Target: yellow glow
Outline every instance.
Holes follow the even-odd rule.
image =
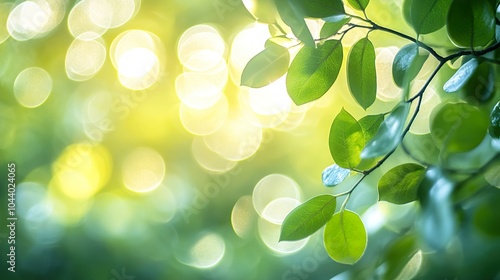
[[[66,72],[69,78],[75,81],[84,81],[93,77],[102,67],[106,58],[106,49],[103,44],[97,41],[93,40],[84,41],[77,38],[72,43],[68,49],[65,62]]]
[[[93,146],[87,143],[75,144],[70,146],[65,149],[54,165],[54,176],[52,182],[55,188],[59,190],[67,197],[78,200],[86,200],[92,197],[107,183],[111,167],[111,158],[108,151],[104,147],[99,145]]]
[[[288,214],[294,209],[300,205],[300,201],[296,199],[287,197],[282,197],[272,201],[263,209],[262,214],[262,218],[272,223],[277,225],[281,225]]]
[[[204,141],[202,137],[197,137],[193,139],[192,147],[191,145],[193,155],[197,163],[203,168],[211,172],[220,173],[224,173],[230,170],[236,166],[237,162],[235,161],[228,160],[208,148]]]
[[[264,49],[264,45],[267,39],[271,37],[268,27],[266,24],[255,23],[250,25],[240,32],[238,34],[234,39],[231,46],[231,50],[229,62],[229,71],[231,78],[236,85],[241,84],[241,75],[244,68],[250,59],[254,57],[258,53]]]
[[[392,66],[395,56],[398,52],[398,48],[394,47],[389,47],[385,48],[376,48],[376,60],[377,82],[377,98],[384,101],[392,101],[402,97],[401,96],[402,92],[396,85],[393,80],[392,71]]]
[[[107,27],[102,27],[97,25],[91,20],[90,15],[90,0],[82,0],[75,5],[70,12],[68,18],[68,27],[70,32],[75,38],[79,38],[82,40],[93,40],[99,37],[105,33],[108,29]]]
[[[258,223],[258,229],[259,235],[261,239],[267,247],[276,253],[281,254],[290,254],[295,253],[303,249],[309,240],[309,237],[298,241],[283,241],[279,242],[279,238],[281,230],[281,226],[267,221],[263,218],[259,218]]]
[[[249,237],[251,230],[255,225],[255,220],[256,216],[253,208],[251,196],[243,196],[236,202],[231,213],[231,224],[235,232],[239,237],[244,238]]]
[[[10,12],[13,6],[13,4],[8,2],[0,4],[0,45],[10,37],[9,31],[7,29],[7,20]]]
[[[265,208],[273,201],[280,198],[290,198],[299,201],[301,200],[301,191],[299,186],[294,180],[287,176],[280,174],[271,174],[261,179],[256,185],[253,191],[252,198],[253,203],[254,207],[258,214],[262,216]]]
[[[46,101],[50,94],[52,90],[52,79],[48,73],[43,69],[35,67],[31,67],[24,70],[18,75],[14,83],[14,93],[17,100],[22,106],[29,108],[33,108],[37,107],[41,105]]]
[[[224,124],[219,130],[212,134],[204,137],[205,142],[208,147],[215,152],[221,155],[225,158],[232,161],[240,161],[248,158],[255,154],[259,147],[262,141],[262,128],[254,126],[247,122],[243,118],[239,117],[237,118],[228,118]]]
[[[195,71],[205,71],[214,67],[223,59],[225,51],[225,43],[224,41],[216,29],[208,25],[197,25],[186,30],[180,38],[177,47],[178,58],[183,65],[189,69]]]
[[[89,16],[92,21],[98,26],[105,28],[115,28],[120,26],[124,24],[131,19],[137,9],[138,11],[139,6],[136,7],[136,1],[132,0],[89,0]],[[138,3],[140,4],[140,0]]]
[[[213,267],[217,265],[222,259],[225,253],[225,244],[223,239],[219,235],[211,233],[206,235],[199,239],[189,251],[191,259],[188,265],[198,268],[204,269]]]
[[[140,90],[148,88],[155,84],[159,79],[164,67],[164,48],[160,39],[155,35],[149,32],[140,30],[130,30],[124,32],[117,36],[111,45],[110,50],[110,58],[114,66],[118,71],[120,83],[127,88],[134,90]]]
[[[138,148],[129,154],[123,164],[122,170],[124,185],[130,190],[136,192],[150,192],[159,186],[164,178],[165,174],[165,164],[163,158],[154,150],[147,148]]]

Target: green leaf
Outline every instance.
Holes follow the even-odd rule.
[[[452,0],[415,0],[411,2],[410,11],[410,24],[416,32],[418,34],[427,34],[436,31],[444,26],[446,22],[446,17],[450,8]]]
[[[431,117],[430,127],[431,129],[431,136],[439,149],[449,152],[465,152],[471,150],[479,145],[483,140],[487,132],[489,123],[488,116],[481,111],[477,107],[464,103],[448,103],[436,108]]]
[[[348,0],[348,2],[351,6],[352,8],[363,11],[363,9],[364,11],[369,3],[369,0]]]
[[[449,80],[444,84],[443,89],[444,91],[449,93],[457,91],[463,87],[466,83],[472,76],[476,70],[479,64],[477,58],[472,58],[461,66]]]
[[[425,168],[417,164],[409,163],[400,165],[390,170],[382,176],[378,183],[379,199],[382,201],[387,201],[396,204],[405,204],[414,201],[418,199],[418,188],[425,174]]]
[[[412,157],[418,161],[422,161],[428,163],[432,165],[439,165],[439,156],[440,150],[436,146],[434,141],[430,133],[419,135],[421,134],[416,134],[408,133],[403,140],[406,147],[411,147],[411,151]]]
[[[295,9],[297,9],[303,17],[321,18],[328,17],[332,16],[345,15],[344,5],[341,0],[290,0]]]
[[[492,99],[495,94],[496,89],[495,82],[496,75],[495,71],[494,66],[489,63],[481,63],[463,88],[464,98],[469,103],[475,104],[476,103],[485,103]]]
[[[329,138],[329,142],[330,152],[334,161],[338,166],[349,169],[353,169],[361,162],[360,153],[364,146],[364,137],[361,126],[352,115],[351,115],[343,108],[332,123]]]
[[[387,270],[385,270],[382,280],[391,280],[396,279],[398,275],[402,272],[405,266],[415,254],[418,250],[418,245],[417,240],[414,234],[410,234],[402,237],[391,244],[389,246],[388,250],[386,251],[384,259],[386,260]]]
[[[393,78],[395,83],[398,87],[403,88],[411,82],[418,74],[429,55],[428,53],[420,54],[418,45],[413,43],[402,47],[396,55],[393,62],[392,69]]]
[[[359,123],[362,129],[363,134],[364,142],[363,146],[365,146],[376,134],[380,126],[384,120],[384,114],[378,115],[369,115],[364,117],[359,120]],[[374,166],[377,162],[377,159],[375,158],[366,159],[362,158],[361,161],[356,168],[360,170],[367,170]]]
[[[472,1],[468,0],[453,0],[447,19],[447,28],[448,34],[453,43],[461,47],[474,48],[484,46],[494,39],[495,35],[495,10],[490,1],[484,0],[476,0]]]
[[[375,62],[375,52],[372,42],[367,38],[363,38],[356,43],[351,49],[347,63],[347,75],[349,88],[351,93],[355,99],[365,110],[373,104],[376,98],[377,84]]]
[[[288,214],[283,223],[281,230],[280,241],[293,241],[302,239],[312,234],[328,222],[331,218],[336,208],[336,198],[331,195],[320,195],[309,200],[296,208]]]
[[[242,85],[257,88],[263,87],[273,82],[283,76],[287,72],[290,58],[288,49],[274,43],[269,43],[264,50],[251,59],[243,70],[241,81]]]
[[[338,165],[334,164],[326,168],[322,173],[322,180],[324,185],[328,187],[333,187],[343,182],[347,176],[349,176],[350,172],[352,172],[348,169],[345,169],[338,166]]]
[[[280,16],[284,23],[288,25],[292,30],[293,34],[307,46],[314,47],[315,43],[310,31],[304,19],[298,10],[294,7],[291,4],[288,0],[274,0]]]
[[[327,222],[324,232],[324,243],[326,251],[331,258],[337,262],[347,264],[355,264],[363,255],[367,245],[367,234],[363,223],[357,214],[346,209],[345,211],[337,213]]]
[[[345,24],[349,22],[351,18],[349,17],[341,16],[337,16],[335,17],[327,18],[323,19],[326,21],[328,19],[333,21],[328,21],[324,23],[320,32],[320,37],[323,38],[327,38],[336,34]]]
[[[474,213],[473,219],[473,223],[478,230],[482,233],[488,236],[492,237],[496,237],[500,236],[500,224],[497,222],[500,218],[499,212],[500,208],[500,196],[497,194],[495,195],[491,194],[494,195],[490,198],[482,201],[482,202],[477,208]]]
[[[287,75],[286,82],[288,92],[291,98],[297,105],[301,105],[317,99],[324,95],[330,88],[336,80],[341,68],[343,56],[342,43],[337,40],[329,40],[316,48],[306,46],[301,49],[291,64]]]
[[[491,112],[490,117],[489,133],[493,139],[500,139],[500,101],[496,103],[496,104]]]
[[[409,113],[410,107],[410,103],[403,102],[398,105],[386,118],[382,123],[379,128],[376,135],[367,143],[361,154],[361,158],[373,158],[385,155],[397,147],[400,142],[405,123]]]

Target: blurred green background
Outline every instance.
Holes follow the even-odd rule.
[[[365,113],[355,106],[347,91],[344,73],[328,94],[314,104],[297,107],[289,99],[282,79],[263,89],[239,88],[239,76],[247,61],[262,49],[270,33],[266,25],[256,23],[240,0],[82,0],[0,1],[0,161],[2,218],[7,215],[7,163],[16,163],[16,273],[7,272],[8,232],[5,226],[0,226],[1,279],[328,279],[348,269],[330,260],[322,246],[322,231],[303,241],[277,243],[280,225],[289,211],[314,195],[333,192],[321,184],[321,170],[332,164],[327,142],[330,123],[343,106],[359,117]],[[370,237],[367,252],[355,269],[376,266],[391,239],[411,223],[417,207],[413,204],[398,206],[382,203],[372,206],[377,200],[375,182],[390,166],[409,160],[399,151],[400,157],[394,157],[357,189],[347,207],[362,213]],[[368,113],[386,112],[398,102],[399,92],[392,82],[389,69],[397,50],[404,42],[380,35],[377,61],[381,71],[379,100]],[[400,17],[400,2],[382,1],[373,2],[384,7],[373,19],[409,30]],[[436,93],[428,95],[427,106],[412,133],[428,134],[428,115],[441,98]],[[352,33],[354,37],[345,39],[346,46],[364,34]],[[320,22],[310,21],[310,28],[319,32]],[[350,186],[347,182],[334,191],[339,193]]]

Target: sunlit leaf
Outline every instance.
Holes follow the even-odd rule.
[[[271,83],[284,75],[288,69],[290,57],[288,49],[274,43],[269,43],[264,50],[251,59],[243,70],[241,81],[242,85],[257,88],[265,86]]]
[[[393,62],[392,69],[393,78],[396,85],[401,88],[405,87],[405,83],[408,84],[417,76],[429,55],[428,53],[420,54],[419,52],[419,48],[417,44],[409,44],[400,49],[396,55]]]
[[[370,141],[376,134],[380,126],[384,120],[384,114],[378,115],[369,115],[362,118],[358,121],[362,129],[364,141],[364,145]],[[361,161],[356,168],[360,170],[367,170],[374,166],[377,162],[377,158],[362,158]]]
[[[317,99],[324,95],[330,88],[336,80],[341,68],[343,55],[342,45],[340,41],[336,40],[329,40],[316,48],[306,46],[301,49],[291,64],[287,76],[286,83],[288,92],[292,100],[298,105],[304,104]]]
[[[471,150],[479,145],[483,140],[487,132],[489,123],[487,115],[476,107],[465,103],[448,103],[436,108],[430,123],[431,129],[431,135],[438,148],[450,152],[463,152]]]
[[[351,18],[350,17],[340,16],[334,16],[336,17],[325,18],[324,20],[326,21],[322,27],[322,28],[320,32],[320,37],[323,38],[327,38],[336,34],[345,24],[349,22]]]
[[[410,18],[409,20],[410,24],[417,33],[418,34],[427,34],[436,31],[444,26],[446,22],[446,17],[451,4],[452,0],[412,0],[410,8]]]
[[[350,52],[347,63],[347,75],[349,88],[351,93],[355,99],[365,110],[373,104],[376,98],[377,83],[375,63],[375,51],[372,43],[368,38],[364,38],[355,43]]]
[[[302,239],[312,234],[328,222],[328,221],[332,216],[336,208],[336,198],[331,195],[320,195],[307,201],[290,212],[284,221],[281,230],[280,241],[293,241]]]
[[[292,29],[293,34],[307,46],[314,47],[315,43],[310,31],[304,19],[298,10],[294,8],[288,0],[274,0],[275,2],[282,20],[286,24]]]
[[[326,168],[322,173],[322,180],[324,185],[328,187],[332,187],[337,185],[343,182],[345,178],[349,175],[351,171],[348,169],[342,168],[335,164]]]
[[[372,158],[384,155],[388,153],[397,147],[401,139],[402,132],[403,132],[405,123],[409,113],[410,107],[410,103],[400,103],[386,118],[382,123],[379,128],[376,135],[367,143],[361,154],[361,157],[366,158]]]
[[[327,222],[324,232],[324,243],[326,251],[331,258],[337,262],[347,264],[355,264],[363,255],[367,245],[367,235],[366,230],[359,216],[355,213],[346,209],[345,211],[337,213]]]
[[[476,70],[479,64],[477,58],[472,58],[461,66],[449,80],[444,84],[443,89],[444,91],[449,93],[454,92],[462,88],[466,83],[472,76]]]
[[[278,16],[278,12],[274,3],[274,1],[266,0],[242,0],[245,7],[251,15],[260,22],[271,24],[276,22],[276,17]]]
[[[331,154],[333,159],[338,166],[349,169],[355,168],[361,162],[360,153],[364,146],[364,137],[361,126],[352,115],[351,115],[343,108],[332,123],[329,138],[329,145]]]
[[[432,249],[439,250],[444,248],[451,240],[454,235],[455,229],[455,220],[453,210],[453,206],[451,202],[451,195],[454,187],[452,182],[448,178],[439,168],[429,168],[426,172],[419,189],[419,195],[422,206],[422,212],[417,223],[417,228],[425,241]]]
[[[387,201],[396,204],[405,204],[414,201],[418,199],[418,187],[422,180],[425,173],[425,168],[417,164],[407,163],[398,166],[390,170],[382,176],[378,183],[379,199],[382,201]]]
[[[463,47],[471,48],[484,46],[494,39],[495,35],[495,9],[490,1],[484,0],[476,0],[472,1],[468,0],[453,0],[447,18],[447,30],[450,38],[454,44]]]
[[[491,112],[490,117],[489,134],[495,139],[500,139],[500,100],[494,107],[492,111]]]
[[[289,0],[292,4],[300,13],[304,17],[321,18],[333,16],[344,15],[345,13],[344,6],[341,0]]]
[[[348,2],[354,9],[361,10],[365,10],[368,4],[369,4],[369,0],[348,0]]]

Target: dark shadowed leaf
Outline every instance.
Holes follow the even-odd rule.
[[[343,56],[342,43],[337,40],[329,40],[316,48],[306,46],[301,49],[291,64],[287,75],[286,82],[288,92],[291,98],[297,105],[301,105],[317,99],[324,95],[330,88],[336,80],[341,68]]]
[[[428,53],[420,54],[419,52],[419,48],[417,44],[409,44],[400,49],[396,55],[393,62],[392,71],[394,81],[397,86],[401,88],[405,88],[405,83],[408,84],[417,76],[429,55]]]
[[[409,113],[410,108],[410,104],[405,102],[399,104],[386,118],[382,123],[379,128],[376,135],[367,143],[361,154],[361,158],[373,158],[385,155],[397,147],[401,139],[402,132],[403,132],[405,123]]]
[[[284,23],[288,25],[292,30],[293,34],[307,46],[314,47],[315,43],[313,38],[304,19],[298,10],[292,6],[288,0],[274,0],[279,12],[279,14]]]
[[[333,187],[343,182],[345,178],[349,175],[351,171],[348,169],[342,168],[335,164],[326,168],[322,173],[322,180],[324,185],[328,187]]]
[[[324,243],[326,251],[331,258],[337,262],[345,264],[355,264],[363,255],[367,245],[367,234],[363,223],[357,214],[346,209],[345,211],[337,213],[327,222],[324,232]]]
[[[380,114],[381,115],[369,115],[362,118],[359,121],[360,126],[361,126],[364,138],[364,145],[370,141],[376,134],[381,124],[384,120],[384,115]],[[377,158],[373,158],[367,159],[362,158],[361,161],[356,168],[360,170],[367,170],[374,166],[377,162]]]
[[[405,266],[415,254],[418,250],[418,245],[417,240],[414,233],[404,236],[389,245],[389,247],[385,254],[387,269],[384,274],[383,280],[389,280],[396,279],[400,273],[401,273]]]
[[[355,99],[365,110],[373,104],[376,98],[377,84],[375,62],[375,52],[372,42],[367,38],[363,38],[356,43],[351,49],[347,63],[347,75],[349,88],[351,93]]]
[[[495,94],[496,90],[496,75],[495,68],[492,64],[488,63],[481,63],[463,88],[464,99],[470,103],[474,102],[479,103],[485,103],[491,100]]]
[[[274,43],[267,43],[265,49],[250,60],[243,71],[241,81],[242,85],[257,88],[265,86],[271,83],[284,75],[288,69],[290,57],[288,49]]]
[[[461,66],[449,80],[444,84],[443,89],[444,91],[449,93],[457,91],[463,87],[472,76],[476,70],[479,64],[477,58],[472,58]]]
[[[414,201],[418,199],[418,188],[422,180],[425,173],[425,168],[417,164],[407,163],[398,166],[390,170],[382,176],[378,183],[379,199],[382,201],[387,201],[396,204],[405,204]]]
[[[332,124],[329,137],[329,145],[331,154],[333,159],[338,166],[349,169],[355,168],[361,162],[360,154],[365,144],[364,137],[361,126],[352,115],[349,114],[346,110],[342,109],[338,115],[337,115]]]
[[[322,27],[321,31],[320,32],[320,37],[323,38],[327,38],[336,34],[345,24],[349,22],[351,18],[350,17],[340,16],[334,16],[336,17],[325,18],[324,20],[326,21]],[[327,20],[332,20],[330,21]]]
[[[281,230],[280,241],[293,241],[302,239],[314,233],[329,221],[335,211],[336,207],[336,198],[331,195],[320,195],[307,201],[290,212],[284,221]]]
[[[453,0],[447,19],[447,30],[450,38],[454,44],[463,47],[471,48],[484,46],[494,39],[495,35],[495,9],[490,1],[486,0],[476,0],[472,1],[468,0]]]
[[[410,8],[410,24],[417,33],[418,34],[425,34],[430,33],[436,31],[444,26],[446,22],[446,17],[450,8],[452,0],[412,0]]]
[[[487,132],[489,123],[487,114],[475,107],[466,103],[447,103],[435,109],[431,118],[430,126],[431,130],[431,135],[437,147],[442,150],[455,153],[469,151],[478,146],[483,140]]]

